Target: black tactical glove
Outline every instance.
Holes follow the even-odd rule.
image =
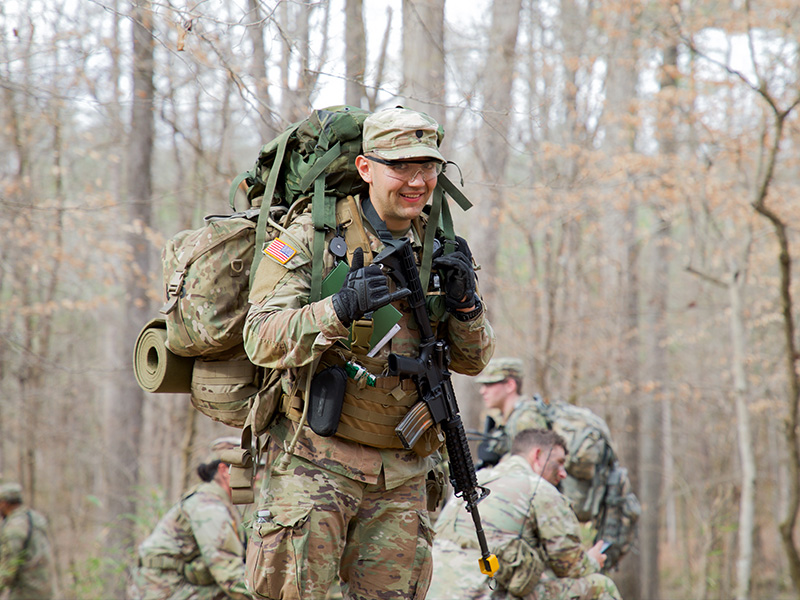
[[[449,254],[434,257],[432,264],[438,271],[442,281],[442,286],[445,293],[445,303],[448,310],[453,313],[456,309],[469,308],[481,304],[476,292],[476,276],[472,262],[472,254],[466,242],[463,238],[456,236],[457,249]]]
[[[353,321],[381,307],[401,299],[410,294],[410,290],[403,288],[392,293],[389,289],[387,276],[383,273],[379,265],[373,263],[367,267],[363,266],[363,251],[358,247],[354,252],[351,266],[340,291],[332,296],[333,305],[337,316],[344,326],[349,327]]]

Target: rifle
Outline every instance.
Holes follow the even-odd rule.
[[[419,328],[421,339],[418,358],[414,358],[393,354],[388,357],[389,374],[413,378],[421,398],[394,430],[406,449],[411,449],[429,427],[440,424],[444,433],[450,466],[450,481],[457,497],[463,498],[474,522],[481,553],[479,564],[482,573],[492,578],[499,568],[497,557],[489,551],[482,525],[477,504],[489,494],[489,489],[478,485],[470,451],[451,380],[449,369],[450,356],[448,344],[443,340],[437,339],[432,329],[425,303],[425,297],[410,242],[406,240],[387,247],[373,261],[382,264],[400,288],[407,287],[411,293],[407,298]]]

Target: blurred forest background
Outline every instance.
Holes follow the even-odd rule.
[[[446,128],[445,154],[458,163],[473,210],[455,217],[482,267],[480,281],[498,337],[497,354],[523,357],[528,370],[524,391],[588,406],[607,419],[643,506],[639,546],[614,575],[626,598],[664,599],[796,598],[800,592],[800,452],[796,261],[800,258],[800,5],[794,0],[345,0],[291,1],[7,0],[0,4],[0,466],[3,479],[23,482],[27,501],[50,518],[62,599],[120,598],[135,546],[196,476],[192,469],[214,436],[234,432],[194,412],[185,395],[145,395],[134,382],[131,357],[135,336],[161,305],[160,247],[178,230],[199,227],[204,214],[228,212],[228,187],[236,175],[252,166],[260,145],[313,108],[344,103],[374,109],[402,104],[434,115]],[[467,425],[477,428],[481,409],[475,383],[459,377],[456,385]]]

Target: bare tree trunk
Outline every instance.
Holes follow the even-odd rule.
[[[785,428],[785,433],[789,457],[789,484],[787,513],[779,526],[780,535],[788,561],[790,574],[795,592],[800,592],[800,551],[794,538],[800,504],[800,376],[798,372],[800,359],[795,336],[796,330],[791,289],[792,269],[792,260],[786,223],[766,204],[767,192],[773,180],[776,159],[780,149],[786,119],[796,106],[800,105],[800,96],[785,110],[778,110],[775,100],[767,95],[765,85],[758,88],[758,92],[764,95],[775,115],[775,124],[771,146],[767,151],[766,160],[753,203],[754,210],[772,223],[778,240],[780,277],[779,289],[785,346],[785,362],[787,381],[788,416]]]
[[[271,114],[268,109],[271,105],[269,82],[267,70],[267,55],[264,38],[261,9],[258,0],[249,0],[249,7],[253,24],[248,27],[253,46],[252,67],[252,74],[255,79],[258,104],[263,107],[259,121],[259,132],[263,141],[271,139],[278,131],[272,124]]]
[[[637,197],[631,197],[617,218],[621,219],[622,226],[611,229],[619,234],[620,258],[620,308],[618,365],[621,397],[622,423],[617,428],[617,443],[621,462],[628,470],[633,491],[641,496],[639,435],[640,431],[640,356],[641,350],[639,322],[640,316],[640,295],[639,272],[640,247],[639,204]],[[617,156],[635,152],[636,130],[627,117],[635,112],[634,104],[637,94],[637,55],[633,30],[637,27],[633,7],[628,7],[609,17],[615,30],[620,32],[611,43],[607,60],[609,65],[606,86],[607,99],[605,112],[607,139],[606,144],[612,154]],[[623,598],[640,598],[641,571],[638,554],[631,553],[620,562],[613,577]]]
[[[427,112],[441,124],[445,125],[445,111],[444,106],[445,84],[444,37],[444,0],[403,0],[403,92],[406,107]]]
[[[741,464],[742,487],[739,505],[738,556],[736,571],[736,600],[747,600],[750,596],[751,567],[752,569],[756,471],[750,426],[750,416],[747,404],[748,390],[746,371],[746,334],[743,315],[742,292],[745,280],[745,271],[732,264],[730,281],[728,285],[731,305],[731,324],[733,359],[732,365],[737,422],[739,452]]]
[[[363,10],[363,0],[345,0],[345,30],[347,34],[345,38],[345,67],[346,71],[345,98],[345,103],[360,108],[365,97],[364,79],[366,70],[366,39]]]
[[[800,399],[800,376],[798,376],[798,362],[800,358],[795,340],[795,324],[791,288],[792,264],[786,225],[765,203],[768,178],[764,186],[764,193],[754,205],[757,211],[771,221],[777,234],[779,245],[780,282],[779,289],[784,329],[786,370],[788,382],[787,398],[789,403],[785,433],[789,455],[789,501],[786,514],[779,527],[781,538],[789,564],[790,573],[795,591],[800,590],[800,553],[794,537],[800,503],[800,413],[798,403]],[[773,150],[777,153],[783,119],[782,117],[776,130]]]
[[[133,516],[136,511],[135,491],[137,486],[140,450],[139,442],[142,425],[143,393],[136,384],[130,368],[131,355],[136,336],[147,318],[150,306],[146,296],[150,270],[150,247],[144,234],[150,225],[152,186],[151,164],[154,125],[153,108],[154,85],[153,42],[153,23],[149,0],[141,0],[133,5],[131,12],[133,27],[133,99],[127,161],[127,186],[128,216],[131,272],[126,283],[126,296],[122,301],[122,310],[118,318],[118,333],[114,338],[109,358],[115,373],[113,390],[107,402],[106,439],[108,462],[105,476],[109,491],[107,508],[109,516],[109,551],[130,549],[134,542]],[[111,588],[116,597],[121,597],[125,582],[117,576]]]
[[[641,557],[641,598],[659,598],[659,573],[658,568],[660,515],[663,474],[662,443],[663,439],[662,402],[666,401],[666,375],[668,371],[665,346],[666,336],[666,309],[668,290],[668,248],[671,227],[666,220],[659,219],[653,242],[653,253],[651,293],[648,309],[651,325],[647,353],[650,358],[647,370],[653,390],[644,397],[641,413],[641,426],[639,439],[640,455],[640,481],[642,512],[640,523]]]
[[[497,304],[497,261],[500,237],[499,232],[499,217],[504,207],[504,193],[506,182],[506,166],[509,153],[507,135],[510,125],[511,95],[516,59],[516,45],[520,22],[521,0],[495,0],[492,4],[492,20],[488,38],[487,59],[482,71],[481,90],[484,100],[482,115],[483,124],[479,129],[475,147],[481,170],[481,180],[488,184],[486,197],[480,198],[473,210],[476,225],[472,236],[483,241],[483,250],[477,258],[484,268],[481,289],[489,311]]]

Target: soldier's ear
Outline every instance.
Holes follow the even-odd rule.
[[[539,475],[541,474],[541,467],[539,464],[539,459],[541,455],[541,448],[535,447],[529,451],[527,458],[529,463],[536,474]]]
[[[371,184],[373,180],[371,168],[372,163],[362,155],[358,155],[355,160],[355,164],[360,176],[366,183]]]

